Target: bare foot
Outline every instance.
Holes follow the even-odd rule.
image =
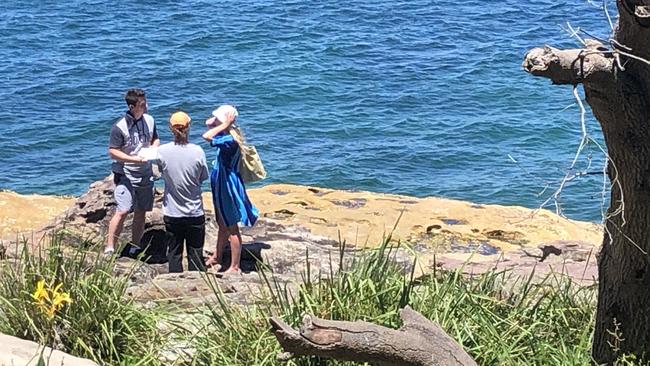
[[[220,262],[215,255],[211,255],[206,261],[205,264],[206,268],[210,268],[214,266],[220,265]]]
[[[232,268],[232,267],[223,272],[225,273],[242,274],[242,273],[241,269],[237,268]]]
[[[213,264],[212,266],[206,267],[206,272],[209,273],[216,274],[220,274],[221,272],[222,266],[219,264]]]

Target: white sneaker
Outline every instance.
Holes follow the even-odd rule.
[[[106,248],[104,251],[104,256],[109,257],[113,255],[115,251],[114,252],[114,248]]]

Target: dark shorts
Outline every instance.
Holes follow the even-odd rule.
[[[135,210],[146,211],[151,211],[153,207],[153,185],[148,187],[133,187],[130,181],[125,175],[117,173],[113,173],[115,186],[114,194],[114,198],[117,204],[116,210],[119,212],[130,212]]]

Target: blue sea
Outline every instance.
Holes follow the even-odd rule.
[[[548,80],[532,77],[520,67],[527,49],[537,46],[578,47],[579,43],[567,30],[567,24],[606,39],[610,29],[600,1],[433,1],[226,1],[24,1],[4,0],[0,8],[0,188],[25,193],[80,195],[93,182],[111,173],[107,149],[110,125],[125,112],[124,92],[131,87],[144,88],[163,143],[171,139],[166,120],[175,109],[185,109],[193,118],[192,141],[203,145],[210,161],[213,154],[200,137],[209,113],[221,103],[235,104],[240,110],[239,122],[250,141],[256,145],[270,176],[259,185],[282,182],[332,188],[454,198],[486,204],[520,205],[536,209],[548,199],[567,173],[586,173],[568,183],[561,195],[562,208],[568,217],[599,222],[603,205],[603,153],[592,144],[580,156],[573,171],[568,171],[581,139],[580,111],[570,86],[552,86]],[[601,130],[588,109],[586,123],[589,134],[602,144]]]

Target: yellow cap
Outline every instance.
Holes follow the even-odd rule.
[[[183,127],[188,126],[191,120],[190,116],[186,113],[182,111],[178,111],[174,113],[171,116],[169,121],[172,126],[178,126]]]

